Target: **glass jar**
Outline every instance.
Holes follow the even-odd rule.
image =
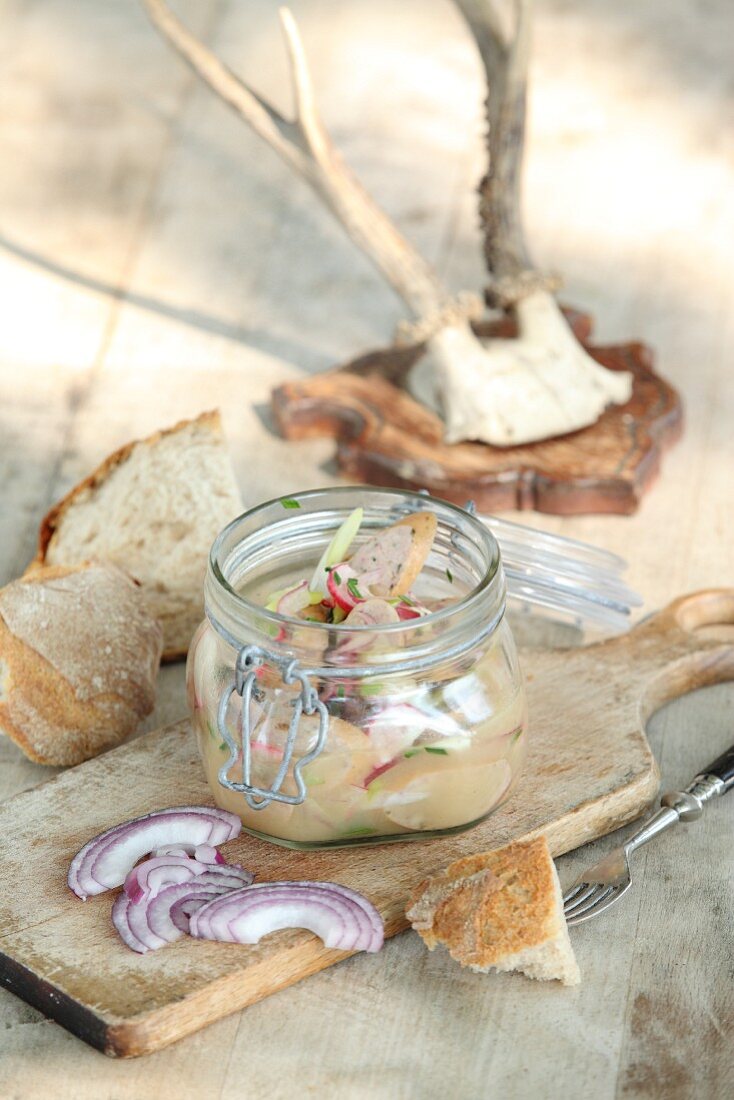
[[[227,526],[212,546],[205,585],[206,619],[191,642],[187,670],[188,698],[204,769],[217,805],[240,815],[246,831],[294,849],[352,845],[443,835],[471,828],[509,798],[525,758],[526,702],[514,643],[505,616],[505,584],[498,545],[489,530],[467,511],[417,493],[369,488],[337,488],[307,492],[256,507]],[[417,599],[431,599],[431,614],[389,625],[352,627],[286,617],[264,607],[270,593],[309,577],[335,530],[358,505],[365,514],[353,551],[367,538],[414,511],[431,510],[439,523],[431,552],[411,592]]]

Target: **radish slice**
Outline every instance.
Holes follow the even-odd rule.
[[[246,944],[254,944],[271,932],[287,928],[305,928],[320,937],[327,948],[345,951],[378,951],[384,940],[383,922],[374,906],[363,896],[338,884],[306,881],[262,883],[217,898],[198,909],[190,919],[190,932],[194,937]]]
[[[371,594],[365,577],[358,575],[347,563],[339,563],[329,571],[326,581],[327,590],[335,605],[346,612],[351,611],[357,604],[370,598]]]
[[[308,607],[311,603],[309,590],[307,582],[304,580],[292,588],[286,591],[278,600],[274,609],[278,614],[291,617],[296,617],[300,611]]]
[[[402,602],[395,605],[395,609],[400,620],[410,620],[423,617],[423,615],[428,614],[427,610],[417,605],[408,605]]]
[[[121,824],[91,839],[77,854],[72,861],[68,875],[68,886],[80,898],[96,895],[123,883],[128,873],[139,859],[162,845],[218,845],[236,837],[241,829],[241,820],[235,815],[218,808],[198,806],[183,806],[161,810]]]
[[[309,590],[305,580],[285,588],[276,590],[270,593],[265,604],[266,609],[293,617],[297,612],[311,605],[315,605],[321,602],[322,596],[321,592],[313,592]]]

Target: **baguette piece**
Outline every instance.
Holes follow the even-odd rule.
[[[162,628],[147,612],[142,590],[131,578],[111,564],[88,564],[76,567],[49,567],[17,580],[0,590],[0,730],[13,739],[30,759],[43,764],[66,766],[76,764],[122,742],[153,709],[157,674],[162,648]]]
[[[218,411],[212,411],[127,445],[109,456],[96,470],[53,507],[41,524],[37,556],[31,570],[40,564],[73,565],[89,560],[109,561],[124,569],[141,584],[147,609],[163,625],[164,661],[185,657],[192,636],[203,617],[203,585],[210,546],[222,528],[242,511],[242,502],[227,451]]]
[[[503,848],[458,860],[438,874],[427,879],[414,890],[406,915],[431,951],[441,942],[460,964],[480,972],[518,970],[538,980],[557,979],[567,986],[580,983],[580,974],[572,949],[565,920],[560,886],[545,836],[528,841],[512,843]]]

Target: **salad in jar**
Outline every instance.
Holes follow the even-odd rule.
[[[192,642],[188,666],[189,701],[205,774],[218,805],[239,815],[246,829],[262,837],[296,847],[368,843],[442,834],[472,827],[508,798],[523,766],[526,749],[526,703],[514,644],[504,614],[504,583],[498,549],[490,533],[462,509],[417,495],[364,489],[365,503],[344,511],[358,490],[329,490],[273,502],[231,524],[213,549],[207,586],[207,618]],[[386,523],[399,512],[411,503],[420,507]],[[324,528],[339,521],[324,544]]]

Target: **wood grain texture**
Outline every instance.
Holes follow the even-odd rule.
[[[79,902],[69,892],[64,879],[70,858],[88,838],[112,824],[166,806],[210,801],[187,721],[150,734],[11,800],[0,807],[0,830],[6,850],[0,872],[0,982],[112,1057],[146,1054],[347,957],[325,949],[316,936],[298,931],[280,933],[251,948],[185,940],[144,957],[131,953],[118,939],[109,921],[110,895]],[[734,646],[695,634],[699,626],[734,621],[734,591],[715,590],[684,597],[625,636],[587,648],[525,651],[523,659],[530,709],[530,764],[510,802],[477,828],[442,840],[298,853],[244,835],[226,846],[227,857],[254,870],[259,880],[300,879],[335,880],[367,894],[381,912],[389,937],[405,928],[404,904],[412,885],[458,857],[543,832],[555,856],[597,838],[637,816],[657,791],[657,770],[642,727],[649,714],[670,699],[695,688],[734,677]]]
[[[337,462],[344,476],[372,484],[410,488],[428,488],[433,495],[463,504],[470,498],[484,511],[531,509],[561,515],[596,513],[633,513],[659,472],[663,451],[678,439],[682,425],[681,401],[674,388],[654,371],[651,351],[639,342],[599,348],[588,343],[592,319],[575,311],[569,311],[591,355],[608,369],[633,373],[633,393],[624,406],[610,406],[595,425],[548,441],[501,449],[480,443],[444,444],[441,419],[414,399],[404,387],[407,374],[425,352],[425,345],[377,350],[325,374],[279,386],[273,393],[273,411],[278,428],[287,439],[297,440],[323,435],[337,439]],[[511,323],[475,323],[472,328],[481,337],[514,335]]]

